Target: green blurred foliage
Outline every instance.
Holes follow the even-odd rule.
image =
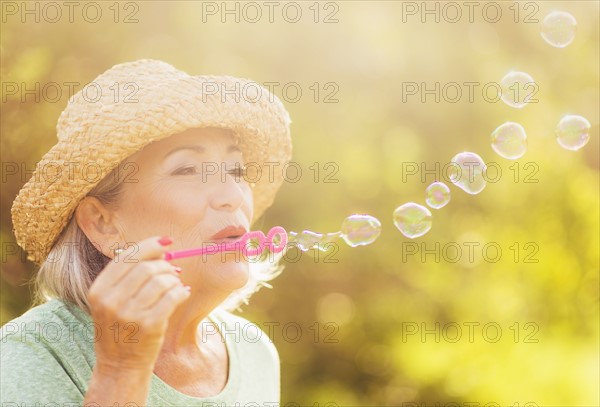
[[[311,3],[301,3],[304,16],[297,24],[284,21],[279,10],[270,24],[265,13],[259,23],[210,17],[203,23],[201,2],[138,1],[137,23],[114,23],[106,2],[102,4],[107,17],[96,23],[60,21],[56,23],[9,18],[1,27],[2,82],[47,83],[80,82],[81,86],[114,64],[141,58],[160,58],[191,74],[226,74],[281,84],[275,90],[291,113],[295,160],[304,171],[300,181],[285,183],[273,207],[255,227],[265,230],[279,224],[290,230],[337,231],[346,215],[365,212],[382,220],[382,236],[371,246],[351,248],[344,245],[334,253],[307,252],[296,261],[287,261],[286,270],[272,285],[256,294],[242,315],[261,324],[280,323],[273,336],[282,360],[282,402],[294,401],[306,405],[334,402],[338,405],[398,405],[404,402],[474,402],[507,405],[598,406],[599,284],[599,92],[598,1],[536,2],[535,18],[540,20],[552,9],[566,10],[579,21],[575,42],[561,50],[542,41],[539,23],[524,23],[525,3],[521,3],[519,22],[514,22],[514,2],[502,2],[503,17],[496,23],[487,23],[476,11],[474,24],[464,15],[458,24],[415,16],[402,21],[402,2],[337,2],[336,23],[315,23]],[[503,176],[474,197],[452,186],[452,203],[433,214],[434,226],[426,236],[412,241],[402,236],[392,223],[392,210],[409,200],[424,204],[424,191],[434,175],[403,177],[403,165],[417,163],[433,169],[461,151],[475,151],[487,162],[498,162]],[[55,122],[67,103],[67,94],[54,103],[3,95],[1,131],[2,162],[23,163],[29,170],[55,142]],[[496,82],[511,69],[527,71],[539,84],[538,103],[517,109],[483,100],[479,86],[473,103],[464,95],[458,103],[422,101],[416,96],[402,101],[402,82],[434,83]],[[31,294],[24,282],[36,269],[22,257],[6,253],[12,241],[10,207],[27,174],[3,175],[1,221],[2,257],[1,320],[3,324],[28,309]],[[528,153],[514,163],[497,156],[489,145],[489,134],[504,121],[517,121],[527,129]],[[584,115],[592,124],[590,143],[577,153],[561,149],[555,141],[554,127],[565,113]],[[304,94],[293,104],[282,95],[283,83],[298,82]],[[298,341],[284,340],[281,329],[286,323],[298,324],[303,331]],[[490,323],[501,327],[502,335],[496,343],[483,336],[482,327]],[[498,261],[483,258],[482,247],[488,243],[503,250]],[[438,243],[444,255],[438,262],[432,253],[421,258],[422,248],[432,250]],[[429,333],[421,340],[421,327],[432,330],[440,323],[441,341]],[[465,242],[479,242],[471,262]],[[323,181],[332,170],[326,163],[338,165],[331,184]],[[452,327],[462,326],[462,337],[454,343]],[[454,246],[463,248],[459,261],[451,261]],[[335,9],[320,2],[321,18]],[[335,88],[335,104],[322,101]],[[416,256],[406,256],[413,243],[420,250]],[[407,328],[417,326],[420,333],[407,335]],[[469,341],[468,324],[474,326],[474,339]],[[313,83],[321,89],[316,103]]]

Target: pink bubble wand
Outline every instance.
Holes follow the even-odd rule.
[[[266,247],[273,253],[279,253],[283,251],[288,242],[288,235],[284,228],[280,226],[275,226],[269,230],[266,237],[262,231],[251,231],[244,234],[239,240],[232,243],[212,244],[208,246],[178,251],[165,252],[165,260],[170,260],[207,254],[213,254],[225,251],[237,251],[241,250],[244,256],[253,256],[261,254]],[[275,236],[279,237],[279,242],[275,244],[274,240]],[[256,248],[254,243],[249,245],[252,239],[257,241]]]

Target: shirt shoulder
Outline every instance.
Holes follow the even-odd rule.
[[[28,343],[31,347],[37,344],[50,348],[71,347],[88,348],[93,345],[95,335],[94,330],[94,324],[91,316],[79,308],[57,299],[53,299],[43,304],[33,307],[20,316],[6,323],[0,330],[0,344],[8,344],[16,342]]]
[[[79,401],[87,386],[95,359],[93,351],[94,330],[86,313],[59,300],[53,300],[32,308],[20,316],[6,323],[0,330],[0,351],[2,375],[2,401],[41,402],[53,402],[57,400],[68,402]]]
[[[84,325],[92,322],[91,317],[81,309],[57,299],[53,299],[49,301],[31,308],[20,316],[6,323],[0,330],[0,342],[5,343],[9,337],[14,337],[16,332],[22,334],[17,336],[23,341],[39,339],[60,339],[55,335],[51,335],[58,327],[67,326]]]

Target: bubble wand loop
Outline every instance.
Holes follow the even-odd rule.
[[[225,251],[237,251],[241,250],[245,256],[253,256],[261,254],[266,247],[273,253],[278,253],[283,251],[288,242],[288,234],[282,226],[277,226],[270,229],[266,236],[262,231],[251,231],[244,234],[241,239],[233,243],[227,243],[177,251],[165,252],[165,260],[170,260],[207,254],[213,254]],[[248,244],[252,238],[258,241],[257,247],[248,248]],[[275,244],[274,239],[277,235],[279,238],[279,242]]]

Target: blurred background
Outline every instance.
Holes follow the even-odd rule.
[[[303,171],[298,182],[285,182],[273,206],[255,227],[264,230],[279,224],[292,231],[336,232],[346,216],[357,213],[375,215],[383,224],[381,237],[370,246],[351,248],[340,242],[339,249],[326,253],[309,251],[288,256],[284,273],[254,296],[241,314],[270,333],[279,350],[282,364],[282,403],[391,406],[406,403],[493,403],[504,406],[599,406],[599,70],[599,1],[490,2],[457,2],[461,17],[444,2],[345,1],[341,2],[235,2],[147,1],[79,3],[70,22],[69,9],[60,2],[62,16],[42,2],[3,2],[0,51],[2,80],[1,321],[2,325],[30,308],[30,289],[25,283],[37,270],[22,254],[11,254],[14,241],[10,216],[12,201],[44,153],[56,143],[55,123],[68,101],[70,81],[78,90],[114,64],[144,58],[161,59],[191,74],[233,75],[271,84],[292,116],[293,158]],[[434,214],[430,233],[415,240],[405,238],[392,223],[393,209],[409,201],[424,204],[424,188],[441,177],[434,171],[460,152],[473,151],[503,172],[478,195],[470,195],[451,185],[452,201]],[[529,73],[538,85],[535,102],[519,110],[481,94],[484,83],[497,83],[511,69]],[[498,156],[490,147],[490,133],[506,120],[523,124],[528,136],[528,152],[515,162]],[[569,11],[578,21],[574,43],[563,49],[550,46],[540,35],[542,19],[553,10]],[[565,113],[584,116],[592,124],[589,143],[577,152],[562,149],[556,142],[554,128]],[[451,83],[477,82],[472,98],[462,84],[462,97],[422,92]],[[402,91],[413,82],[421,88],[415,96]],[[9,170],[6,163],[17,163],[19,171]],[[29,7],[33,14],[22,14],[21,7]],[[6,83],[18,84],[16,94]]]

